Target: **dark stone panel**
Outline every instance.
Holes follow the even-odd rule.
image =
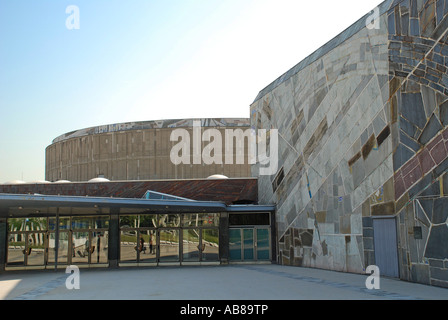
[[[305,159],[309,159],[307,158],[312,154],[316,147],[320,144],[323,137],[326,133],[328,129],[328,127],[327,118],[325,117],[321,122],[320,124],[308,142],[303,151],[303,152]]]
[[[403,117],[407,119],[411,123],[422,129],[425,127],[426,121],[426,117],[424,109],[423,101],[422,97],[420,93],[402,93],[401,98],[402,101],[400,110]]]
[[[354,163],[361,158],[361,152],[358,152],[357,154],[348,161],[348,164],[350,167],[353,166]]]
[[[370,217],[364,217],[363,216],[362,221],[363,228],[373,228],[373,219]]]
[[[431,220],[432,219],[433,211],[434,200],[430,199],[420,199],[419,201],[428,218]]]
[[[435,224],[445,223],[448,217],[448,212],[447,208],[448,204],[448,198],[438,198],[434,200],[434,206],[433,210],[432,223]]]
[[[420,150],[421,146],[418,142],[413,139],[409,137],[400,130],[400,142],[402,143],[411,149],[415,152],[417,152]]]
[[[441,130],[442,130],[442,127],[439,121],[435,115],[433,114],[424,129],[419,139],[419,142],[424,145],[434,138],[437,133]]]
[[[448,281],[448,270],[446,269],[437,268],[433,267],[430,267],[431,277],[433,279],[441,280],[444,281]]]
[[[367,238],[373,238],[374,234],[373,228],[363,228],[363,236]]]
[[[434,177],[438,177],[444,173],[448,170],[448,158],[447,158],[438,165],[433,171]]]
[[[388,33],[394,35],[392,34],[396,34],[395,27],[395,15],[394,13],[390,13],[388,17]]]
[[[438,180],[433,180],[432,184],[430,178],[432,177],[429,175],[427,180],[430,185],[425,188],[425,189],[418,195],[423,197],[428,196],[432,196],[436,195],[437,196],[441,194],[440,185],[440,181]],[[424,180],[423,178],[422,182]]]
[[[373,238],[369,238],[365,237],[364,236],[363,241],[364,250],[374,250],[374,243]]]
[[[433,35],[432,33],[432,38],[435,39],[437,39],[447,30],[448,26],[448,16],[447,16],[443,18],[435,29]],[[441,2],[443,1],[438,1]]]
[[[371,210],[372,216],[376,216],[393,215],[395,214],[395,203],[394,201],[390,201],[392,202],[383,203],[371,206]]]
[[[430,285],[429,271],[429,267],[428,265],[420,264],[412,264],[411,267],[411,279],[416,282]]]
[[[312,246],[313,238],[313,231],[314,230],[310,229],[305,231],[301,233],[300,234],[300,238],[303,246],[307,246],[310,247]]]
[[[396,171],[401,167],[414,156],[414,153],[405,146],[404,145],[400,143],[395,152],[393,156],[393,159],[394,171]]]
[[[410,16],[414,18],[418,18],[418,7],[417,0],[410,0]]]
[[[389,137],[391,132],[390,127],[391,126],[386,126],[383,130],[378,136],[377,138],[377,142],[378,146],[382,146],[380,145],[385,141],[387,137]]]
[[[400,115],[400,129],[408,135],[408,136],[412,137],[416,138],[415,137],[417,130],[416,126],[415,126],[402,117]]]
[[[448,242],[448,228],[446,224],[442,225],[432,227],[426,248],[425,255],[426,258],[441,259],[448,259],[448,246],[446,245]]]

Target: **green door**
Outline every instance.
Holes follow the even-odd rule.
[[[229,232],[229,242],[230,260],[234,261],[238,261],[242,260],[242,252],[241,247],[242,249],[241,234],[241,229],[230,229]]]
[[[269,229],[256,229],[256,237],[257,241],[256,242],[256,246],[257,260],[270,260],[270,234]]]
[[[230,261],[270,261],[270,232],[269,228],[231,228],[229,233],[230,235],[229,239]]]

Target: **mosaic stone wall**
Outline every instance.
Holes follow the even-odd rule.
[[[442,207],[448,203],[446,182],[446,172],[448,168],[448,128],[448,115],[447,111],[448,103],[448,1],[403,1],[388,11],[389,52],[390,68],[390,94],[393,130],[396,147],[394,155],[394,176],[397,219],[399,226],[399,241],[400,275],[401,279],[448,287],[448,211]]]
[[[321,268],[347,272],[364,273],[365,267],[376,263],[372,218],[396,217],[399,267],[401,279],[445,286],[448,279],[446,244],[448,240],[448,226],[441,213],[435,221],[429,211],[424,211],[426,219],[420,220],[422,197],[432,196],[435,202],[444,199],[445,172],[448,168],[448,132],[444,129],[448,122],[448,46],[446,34],[448,29],[448,1],[420,0],[389,0],[379,5],[379,29],[366,28],[367,15],[260,92],[251,108],[251,125],[256,128],[275,128],[279,130],[279,170],[277,175],[259,177],[259,201],[267,203],[277,203],[277,224],[279,240],[278,260],[281,264]]]

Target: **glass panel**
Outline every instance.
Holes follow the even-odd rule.
[[[9,236],[8,247],[8,251],[7,264],[10,266],[22,265],[24,264],[25,250],[25,243],[26,235],[24,234],[12,233]]]
[[[90,217],[73,217],[72,220],[72,229],[76,230],[77,229],[89,229],[93,227],[93,219]]]
[[[218,214],[199,213],[195,214],[185,214],[183,218],[183,226],[186,227],[192,227],[205,226],[209,227],[214,226],[219,226],[219,219],[220,215]]]
[[[155,228],[157,225],[157,215],[153,214],[154,215],[141,215],[140,218],[140,223],[139,227],[150,228]]]
[[[136,228],[137,226],[137,217],[139,216],[124,215],[126,216],[120,216],[120,228]]]
[[[241,239],[241,229],[230,229],[229,232],[229,241],[230,259],[235,261],[242,260],[241,247],[242,246]]]
[[[133,230],[134,231],[121,231],[120,244],[120,261],[123,262],[137,262],[137,249],[136,251],[138,240],[137,235],[137,231]]]
[[[72,229],[76,230],[83,229],[99,229],[103,228],[105,229],[109,227],[109,217],[107,216],[98,216],[94,217],[73,217],[72,220]]]
[[[17,218],[13,219],[8,219],[8,230],[12,232],[17,231],[46,231],[47,229],[47,218]]]
[[[219,229],[203,229],[202,234],[202,260],[205,261],[218,261],[219,259]]]
[[[155,214],[150,214],[146,215],[132,215],[134,216],[128,215],[120,216],[120,227],[123,228],[139,228],[143,227],[148,228],[155,228],[157,225],[157,215]]]
[[[268,213],[251,213],[247,214],[235,213],[231,213],[233,214],[229,214],[229,224],[232,226],[249,226],[266,225],[270,225],[270,214]]]
[[[27,260],[27,265],[32,266],[41,266],[45,265],[45,239],[46,233],[29,233],[28,236],[28,243],[26,253],[28,255]]]
[[[75,264],[85,264],[89,263],[89,252],[91,249],[90,241],[89,236],[89,232],[73,232],[72,249],[72,263]]]
[[[92,218],[93,220],[93,228],[98,229],[108,229],[109,227],[109,216],[98,216]]]
[[[143,244],[142,242],[139,248],[143,248],[141,252],[140,253],[140,260],[138,261],[145,263],[155,263],[157,258],[156,253],[156,242],[157,244],[156,231],[154,230],[144,230],[140,231],[140,239],[143,239]]]
[[[160,262],[170,262],[179,261],[179,230],[160,230]]]
[[[13,218],[14,219],[9,219],[7,220],[8,226],[8,231],[12,232],[19,231],[23,231],[23,227],[22,226],[25,219]]]
[[[69,230],[70,228],[70,218],[66,217],[62,217],[60,218],[59,219],[59,230]],[[49,219],[49,230],[51,231],[55,231],[56,229],[56,218],[54,217],[50,218]]]
[[[183,261],[199,261],[200,256],[199,253],[200,248],[199,241],[199,229],[184,229],[183,232]]]
[[[60,232],[59,234],[58,251],[58,265],[61,264],[67,264],[68,262],[68,232]],[[55,246],[56,242],[55,239],[56,235],[54,231],[49,234],[49,239],[48,248],[49,246],[48,255],[48,264],[55,264]]]
[[[269,230],[267,229],[257,229],[257,259],[260,260],[269,260],[270,258],[270,247],[269,234]]]
[[[243,250],[244,260],[253,260],[254,258],[254,230],[252,229],[244,229],[243,231],[243,235],[244,239],[243,242],[244,248]]]
[[[179,227],[180,225],[180,215],[176,214],[160,214],[162,215],[158,215],[158,221],[159,221],[158,225],[161,227]]]
[[[91,249],[90,247],[91,258],[90,263],[95,264],[103,264],[108,262],[108,233],[107,231],[104,231],[100,232],[91,232],[91,236],[90,238],[92,242]]]

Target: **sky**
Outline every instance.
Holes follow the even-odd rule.
[[[115,123],[169,119],[200,118],[249,118],[251,104],[262,89],[377,6],[382,0],[322,0],[318,1],[296,0],[55,0],[0,0],[0,183],[16,180],[31,182],[45,180],[45,149],[56,137],[74,130]],[[78,9],[79,24],[75,28],[74,11],[66,9],[72,4]]]

